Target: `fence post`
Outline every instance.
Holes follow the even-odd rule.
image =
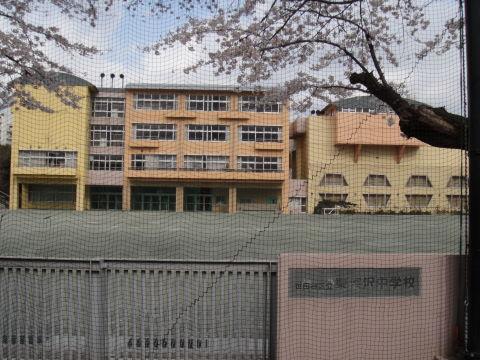
[[[480,0],[465,0],[467,55],[468,85],[468,101],[469,139],[470,143],[468,147],[469,159],[469,228],[467,269],[467,312],[466,359],[480,359],[480,220],[480,215],[480,91]]]

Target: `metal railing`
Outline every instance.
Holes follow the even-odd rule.
[[[56,261],[2,258],[0,265],[0,359],[179,359],[222,358],[274,359],[275,355],[275,322],[276,264],[268,262],[248,262],[240,263],[180,261]]]

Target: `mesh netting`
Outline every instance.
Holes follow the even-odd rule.
[[[464,315],[467,184],[464,22],[462,1],[259,1],[108,1],[101,3],[73,0],[44,1],[19,0],[0,3],[0,90],[4,109],[0,115],[0,358],[7,359],[427,359],[456,356],[464,345]]]

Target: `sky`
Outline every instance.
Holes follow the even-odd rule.
[[[102,85],[111,86],[110,73],[116,74],[114,86],[122,86],[118,74],[124,74],[126,83],[141,82],[150,83],[207,84],[236,84],[235,76],[216,77],[209,67],[188,75],[183,72],[184,68],[207,56],[203,50],[197,47],[195,52],[188,50],[188,46],[178,45],[157,55],[143,51],[143,47],[151,44],[177,27],[183,21],[182,17],[169,14],[154,16],[142,16],[142,10],[132,13],[127,11],[120,1],[107,12],[101,11],[96,27],[92,28],[88,24],[71,20],[60,14],[38,15],[37,21],[58,26],[63,34],[72,39],[96,46],[102,53],[91,57],[71,56],[56,48],[49,46],[47,50],[48,54],[71,69],[73,73],[88,80],[100,87],[100,73],[108,74]],[[415,49],[410,41],[401,45],[400,54],[400,67],[391,67],[386,70],[387,79],[404,82],[410,98],[437,106],[445,106],[449,111],[461,112],[460,83],[460,59],[458,50],[454,49],[441,56],[431,56],[418,65],[411,55]],[[456,0],[440,0],[430,14],[432,30],[440,29],[444,19],[457,11]],[[302,68],[293,66],[276,74],[268,85],[280,84]],[[213,41],[205,45],[210,50],[214,50],[217,44]],[[203,17],[209,14],[203,10],[197,10],[195,14]],[[314,108],[321,108],[325,103],[319,102],[314,104]],[[341,73],[344,69],[339,67],[331,71]],[[176,9],[176,15],[181,13]]]

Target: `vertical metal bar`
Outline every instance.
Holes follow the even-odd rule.
[[[30,321],[33,319],[29,316],[28,311],[29,311],[28,302],[29,300],[27,288],[27,282],[29,274],[28,270],[22,267],[20,270],[20,275],[21,279],[20,280],[23,286],[21,288],[19,282],[18,287],[20,288],[21,296],[23,300],[23,335],[24,339],[23,354],[24,358],[29,358],[29,344],[28,337],[30,332],[29,329]]]
[[[217,343],[217,339],[219,338],[219,327],[218,322],[216,317],[217,313],[217,295],[218,289],[216,279],[216,275],[217,276],[215,271],[211,271],[209,274],[210,280],[213,285],[211,291],[211,306],[210,306],[212,314],[212,322],[213,324],[210,331],[210,348],[207,352],[207,354],[211,353],[213,357],[214,356],[219,357],[219,351],[215,347]]]
[[[141,297],[141,315],[140,313],[141,319],[140,326],[141,326],[140,330],[141,344],[141,359],[144,360],[145,358],[145,348],[146,344],[145,339],[145,325],[146,305],[145,300],[146,294],[145,283],[146,271],[144,270],[140,270],[139,273],[140,277]]]
[[[226,278],[225,273],[226,272],[220,272],[220,275],[225,275],[220,278],[221,283],[220,287],[221,307],[219,326],[221,327],[220,339],[221,343],[220,350],[221,348],[221,357],[224,357],[225,349],[224,341],[225,335],[225,303],[225,298],[224,283]]]
[[[168,292],[168,306],[167,310],[168,316],[168,322],[165,328],[164,332],[167,337],[166,342],[167,340],[168,355],[168,359],[171,360],[173,351],[172,348],[172,341],[168,338],[173,338],[173,333],[174,329],[170,328],[173,326],[172,321],[172,301],[173,295],[172,293],[173,289],[172,280],[175,274],[173,271],[166,272],[168,285],[166,289]]]
[[[258,358],[260,356],[259,341],[260,341],[258,320],[260,317],[259,313],[260,285],[260,272],[255,271],[253,272],[254,294],[254,340],[255,338],[254,346],[254,350],[255,358]]]
[[[20,335],[21,337],[20,328],[20,323],[21,313],[20,309],[19,288],[19,278],[18,280],[19,274],[19,269],[17,268],[14,273],[15,281],[15,300],[16,298],[15,305],[15,317],[16,337],[17,335],[16,342],[16,350],[15,354],[16,358],[20,358]]]
[[[176,292],[175,290],[176,298],[176,315],[175,319],[176,323],[175,329],[176,328],[175,334],[176,333],[175,339],[176,359],[180,359],[180,305],[181,307],[180,300],[180,280],[181,282],[180,275],[180,271],[175,271],[175,286]]]
[[[237,293],[237,307],[236,305],[237,313],[237,319],[236,323],[237,335],[237,351],[239,354],[237,358],[244,357],[245,353],[243,345],[243,340],[242,338],[244,322],[244,316],[242,316],[242,306],[241,289],[241,285],[244,276],[242,271],[237,271],[237,279],[236,283],[237,287],[236,291]]]
[[[50,307],[51,330],[50,339],[50,356],[53,360],[54,356],[54,347],[55,325],[55,300],[58,296],[56,293],[55,282],[56,270],[52,269],[50,272],[49,280],[50,286],[50,292],[51,296]]]
[[[120,319],[119,314],[120,308],[118,290],[121,289],[120,277],[120,273],[118,270],[112,269],[110,276],[113,278],[108,282],[112,284],[111,290],[109,293],[110,299],[114,304],[114,310],[115,316],[114,320],[115,330],[114,351],[114,355],[115,359],[119,359],[119,354],[118,349],[119,351],[120,327]]]
[[[71,339],[72,329],[72,323],[71,325],[72,320],[71,317],[75,315],[74,314],[72,303],[72,293],[71,280],[73,275],[72,271],[68,270],[66,273],[67,279],[66,278],[67,288],[67,311],[66,315],[67,325],[67,338],[68,360],[72,360],[72,354],[73,356],[72,349]]]
[[[132,346],[133,350],[133,356],[136,360],[137,358],[137,348],[136,350],[137,343],[137,339],[136,324],[137,326],[136,317],[136,302],[137,304],[136,297],[136,271],[134,270],[130,272],[131,274],[131,282],[132,280],[131,288],[129,288],[132,294],[131,308],[132,314],[132,322],[133,338],[133,342]]]
[[[32,284],[31,289],[32,295],[31,300],[33,324],[33,333],[30,335],[33,336],[32,347],[33,359],[36,360],[38,359],[37,343],[36,341],[38,334],[38,309],[37,311],[39,297],[38,290],[38,283],[39,279],[38,274],[38,269],[32,269]]]
[[[207,332],[207,312],[208,298],[206,293],[204,299],[202,302],[202,315],[203,313],[202,320],[202,336],[200,337],[201,343],[201,351],[205,359],[207,356],[207,349],[206,347],[208,335]],[[206,292],[207,281],[207,270],[202,273],[202,284],[201,289],[202,293]],[[212,322],[210,329],[215,327],[214,317],[212,316]],[[209,290],[213,292],[213,288]],[[212,308],[214,306],[212,303]]]
[[[150,292],[148,304],[148,309],[149,318],[148,316],[149,334],[149,352],[148,356],[150,360],[153,359],[154,350],[153,349],[155,342],[155,337],[153,333],[153,324],[155,317],[155,307],[154,298],[156,294],[155,287],[155,272],[156,271],[152,270],[148,272],[149,276],[149,286]],[[157,342],[158,345],[158,339]]]
[[[476,0],[465,0],[467,52],[468,80],[468,94],[470,143],[468,148],[469,154],[469,244],[467,286],[467,327],[466,348],[469,359],[480,359],[480,242],[480,224],[477,220],[480,216],[480,103],[478,99],[480,95],[480,21],[480,2]]]
[[[199,299],[200,302],[196,304],[194,312],[194,325],[195,329],[194,334],[192,337],[193,341],[192,350],[192,358],[199,358],[198,354],[199,354],[198,350],[199,350],[197,345],[200,338],[200,332],[199,309],[201,305],[203,307],[204,299],[200,297],[201,291],[201,287],[200,287],[202,276],[200,271],[197,271],[192,274],[197,277],[193,279],[193,284],[197,284],[195,293],[195,297]]]
[[[229,327],[228,346],[229,352],[232,359],[234,358],[235,350],[235,327],[234,322],[235,314],[233,302],[234,295],[233,292],[233,283],[235,280],[235,271],[229,271],[228,274],[228,323]]]
[[[57,283],[59,287],[59,291],[58,302],[57,312],[59,315],[59,342],[60,360],[64,360],[63,337],[63,328],[64,306],[64,298],[65,294],[64,290],[63,281],[65,274],[66,270],[59,270],[57,273]]]
[[[76,316],[77,316],[75,329],[76,331],[76,351],[77,359],[81,359],[82,349],[80,341],[82,333],[81,330],[82,318],[83,320],[82,313],[82,290],[81,283],[84,278],[83,274],[81,270],[74,272],[74,284],[76,284],[76,305],[75,303],[76,311]]]
[[[124,271],[121,272],[123,286],[119,289],[118,296],[120,296],[122,300],[123,314],[124,334],[125,340],[128,342],[123,346],[127,346],[122,348],[124,348],[123,356],[124,358],[128,358],[129,348],[128,349],[129,340],[130,334],[129,336],[128,325],[128,317],[129,319],[127,312],[128,303],[126,303],[127,298],[126,294],[122,293],[127,289],[127,284],[128,272],[124,270]]]
[[[182,309],[185,309],[183,316],[183,321],[184,335],[183,333],[184,341],[184,360],[188,360],[188,336],[189,334],[188,329],[190,321],[189,315],[190,311],[189,291],[190,287],[191,278],[190,277],[191,272],[187,271],[182,272],[184,279],[185,280],[180,283],[183,284],[183,299],[184,297]]]
[[[264,319],[263,330],[264,334],[263,339],[263,348],[264,360],[268,359],[267,346],[267,336],[268,338],[267,324],[268,318],[267,320],[268,308],[268,278],[267,273],[264,269],[262,272],[262,276],[264,285],[264,289],[263,294],[264,292]]]
[[[41,322],[42,326],[42,341],[41,346],[42,360],[44,360],[46,356],[45,350],[45,346],[47,330],[46,324],[47,322],[47,304],[45,290],[46,285],[45,283],[47,275],[47,271],[45,269],[41,269],[41,290],[42,312]]]

